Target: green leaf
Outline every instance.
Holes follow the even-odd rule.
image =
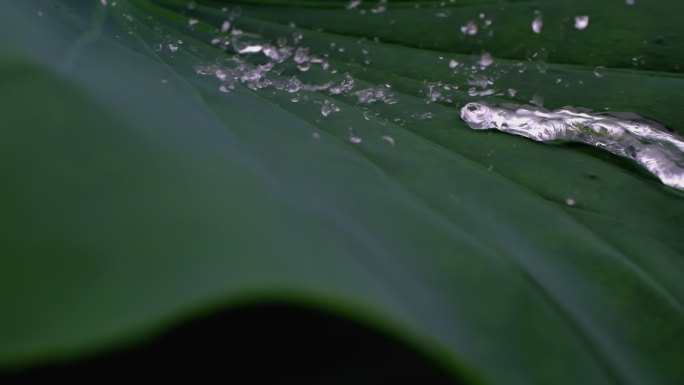
[[[550,109],[565,105],[638,113],[682,133],[684,120],[678,104],[684,99],[684,38],[679,19],[684,6],[663,0],[627,5],[619,1],[522,1],[390,2],[386,11],[374,13],[375,1],[348,11],[346,1],[243,1],[233,26],[266,43],[301,32],[301,45],[329,60],[328,71],[316,65],[303,73],[289,60],[274,77],[316,84],[353,77],[356,90],[389,83],[398,103],[361,105],[351,92],[252,90],[240,84],[232,93],[219,92],[220,81],[194,72],[230,55],[210,43],[236,4],[176,1],[118,0],[116,6],[72,0],[0,1],[0,156],[2,232],[0,248],[0,366],[10,368],[78,356],[136,341],[182,320],[221,307],[275,300],[325,309],[371,325],[404,340],[470,383],[671,384],[684,382],[684,207],[681,193],[665,187],[630,162],[592,148],[566,144],[546,145],[503,134],[474,132],[459,119],[459,107],[472,99],[473,75],[493,80],[496,93],[489,101],[526,103],[537,94]],[[591,16],[587,30],[572,28],[575,15]],[[425,103],[430,84],[443,92],[437,103]],[[540,34],[533,34],[530,24],[537,13],[545,20]],[[321,106],[328,99],[341,109],[322,117]],[[459,30],[471,20],[480,27],[472,37]],[[483,70],[477,65],[485,51],[495,62]],[[593,75],[596,65],[608,67],[603,78]],[[448,66],[451,59],[462,63],[457,72]]]

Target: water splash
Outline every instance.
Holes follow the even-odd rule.
[[[584,143],[602,148],[614,154],[633,159],[658,178],[666,185],[684,191],[684,140],[668,132],[663,126],[633,114],[616,113],[600,113],[583,111],[567,108],[551,111],[531,106],[496,106],[482,102],[466,104],[461,110],[461,118],[473,129],[493,129],[529,138],[540,142],[560,140]]]

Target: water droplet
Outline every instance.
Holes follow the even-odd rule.
[[[601,66],[598,66],[594,68],[594,74],[597,78],[601,78],[605,76],[605,67]]]
[[[191,27],[196,26],[194,25],[198,24],[199,20],[192,18],[188,20],[188,26]]]
[[[455,69],[456,68],[460,65],[459,61],[453,59],[449,61],[449,66],[451,69]]]
[[[297,65],[297,67],[300,71],[305,72],[309,70],[311,66],[311,64],[307,62],[306,63],[302,63]]]
[[[633,114],[607,113],[598,113],[582,109],[565,108],[553,111],[527,106],[498,106],[481,102],[466,104],[461,110],[461,117],[471,128],[479,130],[492,129],[526,137],[538,141],[552,141],[563,140],[588,144],[604,149],[616,155],[632,159],[661,180],[665,185],[684,191],[684,140],[669,132],[661,125]]]
[[[386,136],[382,136],[381,139],[387,142],[392,146],[394,147],[395,145],[395,141],[393,137],[385,135]]]
[[[232,84],[223,84],[219,86],[219,91],[224,93],[228,93],[234,89],[234,85],[233,87]]]
[[[625,2],[627,5],[631,5],[629,6],[635,5],[635,0],[625,0]]]
[[[371,13],[376,14],[382,13],[386,11],[387,9],[387,0],[379,0],[376,6],[370,10]]]
[[[380,87],[362,89],[354,93],[357,98],[357,102],[364,105],[371,104],[377,102],[381,102],[387,104],[395,104],[396,100],[394,99],[394,95],[388,87],[384,86],[378,86]]]
[[[541,13],[537,11],[535,11],[536,16],[535,17],[532,22],[532,29],[535,34],[539,34],[541,32],[543,24]]]
[[[308,55],[309,49],[304,47],[298,47],[295,52],[293,60],[297,63],[300,64],[309,61],[309,57]]]
[[[300,32],[295,32],[297,33],[293,33],[292,37],[294,44],[299,44],[300,42],[303,38],[303,34]]]
[[[316,132],[313,132],[312,134],[312,138],[317,140],[320,139],[320,133]]]
[[[530,101],[531,104],[534,105],[541,107],[542,107],[544,103],[544,99],[542,96],[535,93]]]
[[[179,48],[179,46],[175,44],[171,43],[167,46],[170,51],[175,53]]]
[[[478,63],[481,68],[485,68],[493,64],[493,59],[490,53],[484,52],[481,56],[479,61]]]
[[[576,29],[580,30],[584,30],[588,26],[589,22],[589,16],[583,15],[581,16],[576,16],[575,19],[575,23],[574,25]]]
[[[253,44],[255,45],[245,45],[239,48],[237,52],[241,54],[248,54],[261,52],[263,48],[263,46],[258,44]]]
[[[536,67],[540,74],[546,74],[548,69],[548,64],[543,60],[538,60],[536,63]]]
[[[344,79],[338,84],[334,85],[329,88],[329,93],[333,95],[337,95],[342,94],[348,92],[352,90],[355,84],[354,79],[348,74],[346,74]]]
[[[362,142],[362,138],[357,136],[352,135],[349,137],[349,141],[354,144],[360,144]]]
[[[331,113],[340,111],[340,108],[329,100],[325,100],[321,108],[321,114],[325,117],[329,116]]]
[[[570,206],[574,206],[576,203],[575,199],[571,197],[569,197],[565,199],[565,201],[566,205]]]
[[[460,27],[461,32],[466,35],[470,35],[471,36],[477,34],[478,30],[478,28],[475,22],[473,21],[469,21],[464,25]]]
[[[452,100],[449,94],[452,89],[458,89],[458,86],[454,86],[440,82],[432,82],[426,84],[426,101],[428,104],[431,103],[444,101],[445,102],[451,102]]]
[[[221,28],[221,32],[225,33],[229,31],[231,27],[231,22],[227,20],[223,22]]]
[[[360,0],[350,0],[346,7],[347,10],[351,10],[356,8],[360,5],[362,1]]]

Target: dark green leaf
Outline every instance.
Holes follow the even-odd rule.
[[[684,123],[679,104],[684,100],[682,6],[663,0],[626,5],[619,1],[521,1],[391,2],[386,12],[372,13],[375,2],[363,2],[362,9],[346,10],[347,1],[243,2],[234,26],[272,42],[299,32],[312,53],[327,54],[334,75],[317,67],[305,72],[284,65],[281,79],[294,75],[309,84],[341,79],[348,72],[360,88],[390,83],[399,103],[358,106],[355,96],[300,91],[298,104],[288,92],[241,87],[223,94],[216,79],[195,74],[195,68],[227,57],[209,42],[235,5],[204,2],[119,0],[116,6],[72,0],[0,1],[0,155],[2,234],[0,241],[0,366],[30,365],[127,343],[209,309],[271,299],[324,308],[382,329],[403,340],[472,383],[639,384],[684,382],[684,207],[681,193],[667,188],[629,162],[583,146],[541,144],[503,134],[474,132],[460,122],[458,108],[468,101],[470,71],[453,72],[448,60],[476,66],[482,52],[491,53],[495,63],[477,74],[492,78],[502,95],[489,97],[491,101],[525,103],[537,94],[550,109],[565,105],[639,113],[681,133]],[[426,81],[459,85],[438,103],[426,104]],[[492,20],[492,34],[463,35],[459,28],[469,21]],[[342,110],[323,118],[320,102],[332,99]],[[572,28],[575,15],[590,15],[589,27],[582,31]],[[537,9],[545,20],[541,35],[529,27]],[[608,67],[601,79],[593,74],[596,64]]]

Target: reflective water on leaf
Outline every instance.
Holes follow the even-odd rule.
[[[494,129],[544,142],[560,140],[584,143],[604,149],[614,154],[632,159],[658,178],[665,184],[676,189],[684,190],[684,141],[669,132],[661,125],[632,114],[598,113],[567,108],[551,111],[529,106],[501,106],[479,102],[466,104],[461,110],[461,118],[473,129]]]

